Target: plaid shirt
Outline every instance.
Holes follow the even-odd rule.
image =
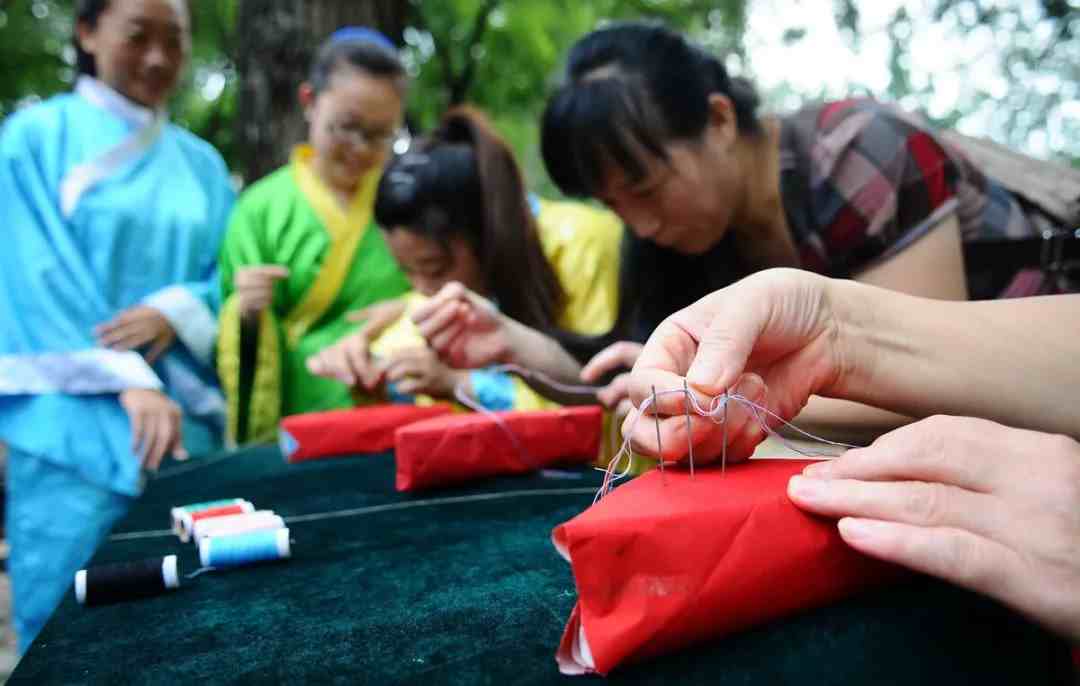
[[[920,119],[891,106],[868,99],[854,99],[810,106],[784,118],[781,137],[781,186],[787,216],[804,268],[835,277],[847,278],[896,254],[954,214],[965,242],[992,239],[1023,239],[1038,235],[1040,222],[1027,215],[1011,193],[975,168],[963,154],[938,140]]]

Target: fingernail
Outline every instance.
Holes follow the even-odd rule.
[[[789,480],[788,490],[789,496],[796,499],[813,502],[819,501],[824,498],[826,485],[821,481],[797,475]]]
[[[831,461],[820,461],[809,465],[803,470],[802,474],[807,477],[823,478],[828,477],[831,471]]]
[[[838,523],[838,529],[841,535],[845,540],[855,542],[853,541],[867,542],[879,538],[882,532],[884,527],[883,523],[869,520],[850,518],[843,518]]]

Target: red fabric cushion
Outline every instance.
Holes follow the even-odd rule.
[[[280,443],[285,460],[290,463],[348,454],[384,452],[394,448],[394,432],[402,426],[454,412],[448,404],[423,407],[400,404],[368,406],[354,409],[295,415],[283,419],[280,429]]]
[[[547,411],[494,412],[497,418],[481,413],[441,417],[399,429],[396,438],[396,486],[399,492],[446,485],[488,476],[525,473],[557,463],[582,463],[596,459],[599,452],[602,430],[602,409],[596,405]]]
[[[834,521],[817,518],[797,509],[786,496],[787,482],[808,463],[786,460],[755,460],[728,468],[725,475],[717,468],[699,469],[693,479],[682,469],[654,470],[617,489],[594,506],[553,530],[553,543],[572,566],[579,597],[556,654],[561,671],[568,674],[595,672],[605,674],[627,661],[671,652],[699,641],[720,637],[802,610],[832,602],[857,591],[899,577],[901,570],[857,553],[841,540]]]

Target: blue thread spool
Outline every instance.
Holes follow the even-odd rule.
[[[288,528],[265,530],[226,536],[201,538],[198,543],[201,564],[205,567],[222,568],[236,567],[261,562],[288,558],[292,555]]]

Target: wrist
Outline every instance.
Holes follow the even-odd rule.
[[[503,335],[499,337],[501,347],[496,352],[495,357],[498,364],[511,364],[521,366],[528,366],[521,352],[528,349],[527,333],[528,329],[514,320],[500,313],[499,317],[501,326],[503,330]]]
[[[864,402],[879,406],[890,406],[892,392],[896,387],[895,370],[911,369],[911,362],[918,358],[919,333],[912,328],[922,301],[893,291],[846,280],[830,280],[825,288],[836,333],[836,375],[827,395]]]
[[[444,395],[451,398],[456,397],[456,392],[459,388],[467,395],[472,396],[472,390],[469,370],[450,370],[446,380],[447,387],[444,390]]]

